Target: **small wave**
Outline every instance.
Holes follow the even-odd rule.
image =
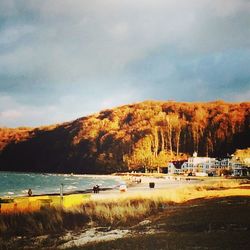
[[[15,193],[13,192],[7,192],[7,194],[12,195]]]
[[[77,188],[76,186],[67,186],[66,190],[78,189]]]

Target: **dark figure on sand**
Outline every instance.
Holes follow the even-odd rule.
[[[28,191],[28,196],[32,196],[32,190],[30,188]]]
[[[95,185],[93,188],[93,192],[95,193],[99,193],[100,189],[99,185]]]

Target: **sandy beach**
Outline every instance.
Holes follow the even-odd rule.
[[[121,192],[118,187],[114,189],[110,190],[102,191],[97,194],[92,193],[90,199],[98,202],[98,200],[109,201],[113,201],[119,199],[129,199],[135,197],[142,197],[150,199],[154,199],[156,197],[163,197],[164,199],[168,199],[178,203],[194,199],[206,197],[217,197],[238,196],[250,195],[249,184],[242,185],[240,190],[238,183],[233,180],[228,179],[221,177],[217,177],[209,178],[211,177],[199,178],[194,177],[190,178],[186,177],[171,176],[167,176],[167,175],[160,178],[151,176],[141,176],[136,178],[142,179],[140,183],[132,181],[135,180],[133,176],[126,176],[126,178],[123,178],[126,183],[128,187],[126,192]],[[153,183],[155,184],[154,188],[149,188],[149,183]]]
[[[121,181],[121,183],[125,182],[127,187],[127,191],[126,192],[122,192],[119,190],[119,186],[113,189],[102,191],[96,194],[92,194],[91,197],[92,199],[113,198],[121,196],[121,195],[142,194],[148,193],[148,194],[162,190],[170,190],[170,189],[174,190],[174,189],[199,183],[203,180],[199,179],[196,179],[190,180],[190,178],[181,177],[165,176],[161,177],[145,176],[133,176],[127,175],[129,176],[123,176],[123,181]],[[149,183],[154,183],[154,188],[150,188]]]

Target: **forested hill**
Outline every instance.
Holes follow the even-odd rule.
[[[107,173],[140,168],[144,166],[150,167],[165,166],[169,160],[182,158],[196,150],[200,156],[222,156],[232,153],[237,149],[250,147],[250,103],[225,103],[221,101],[205,103],[188,103],[147,101],[137,104],[127,105],[112,109],[104,110],[99,113],[70,122],[48,127],[11,129],[5,128],[0,129],[0,170],[19,171],[85,173]]]

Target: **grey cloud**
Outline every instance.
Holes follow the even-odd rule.
[[[118,74],[123,70],[123,66],[134,60],[144,56],[151,50],[163,45],[170,46],[174,45],[180,49],[200,52],[212,50],[221,50],[223,46],[236,47],[249,45],[250,31],[246,23],[250,21],[250,9],[248,1],[218,1],[214,2],[193,0],[189,1],[150,1],[73,1],[26,1],[19,3],[12,1],[6,12],[15,16],[16,22],[12,24],[12,29],[22,21],[25,25],[33,22],[27,16],[36,16],[31,39],[20,45],[2,59],[9,68],[17,69],[21,66],[21,72],[25,66],[27,73],[37,71],[43,71],[43,74],[51,77],[53,81],[59,82],[69,80],[76,81],[91,78],[97,75],[109,75]],[[15,62],[8,58],[16,57]]]
[[[248,50],[250,45],[250,2],[246,0],[219,0],[215,1],[207,0],[147,0],[127,1],[107,0],[103,1],[93,0],[1,0],[0,5],[0,94],[9,95],[20,105],[41,106],[45,101],[49,105],[54,106],[61,102],[66,103],[64,96],[76,96],[76,100],[82,103],[89,103],[86,108],[90,112],[105,106],[122,104],[119,99],[125,102],[134,101],[144,99],[183,99],[194,100],[194,95],[186,93],[182,95],[175,86],[181,86],[186,90],[190,86],[203,86],[204,93],[199,92],[200,98],[206,96],[213,97],[212,86],[216,89],[228,83],[228,92],[235,89],[234,84],[239,77],[240,69],[233,71],[228,79],[220,78],[221,84],[213,78],[209,67],[203,69],[204,58],[208,55],[230,54],[232,50]],[[239,91],[247,89],[248,77],[244,70],[241,87],[235,98],[244,97]],[[168,51],[160,60],[150,55],[158,55],[163,49]],[[74,108],[74,104],[63,117],[67,118]],[[227,60],[234,61],[238,55],[234,54]],[[214,61],[211,70],[216,71]],[[93,97],[98,100],[96,104],[92,102]],[[187,62],[187,66],[181,63],[183,59]],[[196,67],[204,76],[195,71]],[[122,96],[126,91],[130,96]],[[218,70],[224,69],[219,65]],[[14,115],[18,113],[8,113]]]

